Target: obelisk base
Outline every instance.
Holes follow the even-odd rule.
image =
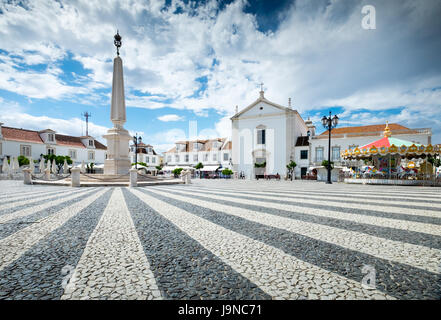
[[[104,175],[117,175],[128,174],[131,167],[131,162],[128,155],[129,153],[129,141],[131,140],[131,136],[129,135],[128,131],[123,128],[113,128],[109,130],[107,134],[103,136],[107,141],[107,157],[104,163]]]

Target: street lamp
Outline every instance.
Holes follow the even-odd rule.
[[[334,115],[334,117],[331,117],[331,110],[329,113],[329,117],[323,116],[322,121],[323,126],[329,131],[328,134],[329,137],[328,142],[328,169],[327,167],[328,172],[326,184],[332,184],[331,179],[331,130],[335,128],[337,126],[338,122],[339,119],[337,115]]]
[[[135,145],[135,169],[137,169],[137,156],[138,148],[138,144],[142,143],[142,137],[138,137],[136,132],[136,134],[137,135],[133,136],[133,142]]]

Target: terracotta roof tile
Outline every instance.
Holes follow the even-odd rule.
[[[43,142],[38,132],[36,131],[24,129],[14,128],[2,126],[2,134],[5,140],[13,140],[27,142],[37,143],[41,143],[42,144]]]
[[[80,137],[76,137],[64,135],[56,134],[55,137],[57,145],[63,145],[77,147],[81,148],[85,148],[84,144],[82,142]]]
[[[381,132],[385,130],[386,124],[380,124],[376,125],[361,126],[351,127],[343,127],[339,128],[339,127],[333,129],[332,132],[333,135],[342,134],[357,134]],[[404,131],[409,131],[409,133],[414,133],[416,132],[404,126],[397,124],[393,123],[388,125],[393,135],[394,131],[400,131],[401,133]],[[328,136],[328,131],[325,131],[318,136]]]
[[[8,127],[2,126],[2,133],[5,140],[12,140],[33,143],[38,143],[43,144],[43,142],[38,131],[25,129]],[[56,134],[55,137],[56,141],[56,145],[70,146],[80,148],[85,148],[82,142],[80,137],[69,136],[65,135]],[[95,149],[102,149],[106,151],[107,147],[96,140],[95,141]],[[40,132],[46,131],[51,129],[47,129]]]

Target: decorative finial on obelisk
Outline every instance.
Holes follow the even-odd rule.
[[[116,128],[121,128],[126,121],[126,111],[124,91],[123,68],[122,64],[122,60],[119,55],[119,47],[121,47],[121,40],[122,38],[117,30],[117,33],[114,37],[114,43],[117,48],[117,57],[114,58],[113,75],[112,89],[111,106],[111,120]]]
[[[264,98],[264,92],[263,87],[264,83],[262,83],[264,82],[260,83],[261,89],[260,94],[260,98]]]
[[[115,34],[114,39],[114,45],[116,46],[117,50],[117,54],[119,57],[119,48],[120,48],[122,44],[121,40],[122,38],[119,34],[119,30],[117,30],[117,34]]]

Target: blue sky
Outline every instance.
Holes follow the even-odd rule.
[[[56,1],[33,0],[29,1],[8,1],[0,3],[0,120],[4,125],[34,129],[52,128],[60,133],[78,135],[86,131],[81,114],[87,110],[91,115],[89,132],[99,139],[111,125],[109,117],[113,59],[115,55],[113,36],[118,28],[123,38],[121,52],[124,68],[127,114],[126,129],[143,135],[143,140],[154,145],[158,151],[165,151],[177,140],[184,139],[188,133],[189,121],[197,121],[199,137],[229,136],[231,131],[230,117],[234,114],[235,106],[243,109],[258,97],[259,83],[264,82],[265,96],[270,100],[286,106],[290,97],[304,119],[311,117],[321,132],[320,118],[331,110],[340,115],[341,127],[394,122],[415,128],[432,128],[434,143],[441,143],[441,21],[441,5],[439,1],[364,0],[230,1],[145,1],[137,0],[94,2],[84,0]],[[362,7],[368,4],[376,8],[376,30],[366,30],[361,27]]]

